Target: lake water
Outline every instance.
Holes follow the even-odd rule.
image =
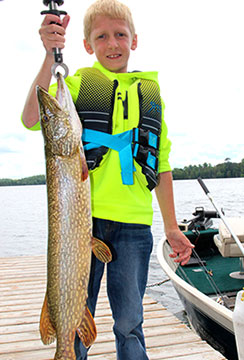
[[[46,188],[44,184],[39,186],[24,186],[0,187],[0,257],[7,257],[29,255],[36,255],[45,254],[47,245],[47,211]],[[183,316],[181,303],[171,283],[167,282],[159,286],[150,286],[158,283],[167,278],[157,261],[156,252],[157,244],[164,234],[161,216],[155,196],[154,197],[153,205],[154,209],[154,219],[152,230],[154,237],[154,247],[151,259],[147,292],[150,296],[159,301],[172,312],[181,318]],[[244,178],[238,178],[236,179],[218,179],[204,180],[216,204],[221,208],[223,207],[226,216],[244,216]],[[177,220],[190,219],[196,207],[202,206],[207,210],[213,210],[213,206],[205,194],[196,180],[178,180],[173,182],[176,212]]]

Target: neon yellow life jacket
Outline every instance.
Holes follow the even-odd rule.
[[[102,73],[99,69],[93,68],[85,68],[80,69],[81,81],[79,92],[75,105],[83,126],[83,140],[87,163],[90,170],[94,169],[102,164],[102,160],[109,148],[118,151],[121,165],[123,185],[133,185],[133,157],[142,168],[142,172],[145,176],[148,184],[147,187],[151,190],[157,185],[158,165],[158,155],[161,129],[162,107],[159,86],[155,81],[147,79],[141,79],[137,86],[137,101],[130,101],[131,106],[139,101],[140,113],[138,127],[132,129],[120,134],[112,135],[113,123],[112,119],[114,107],[115,95],[118,84],[118,80],[111,80]],[[123,102],[124,112],[124,119],[128,119],[128,93],[126,93],[126,97]]]

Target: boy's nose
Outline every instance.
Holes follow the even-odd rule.
[[[108,47],[111,48],[117,48],[118,47],[118,43],[115,37],[110,37],[108,41]]]

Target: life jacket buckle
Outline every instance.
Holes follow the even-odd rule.
[[[134,143],[138,143],[143,146],[146,147],[151,147],[155,149],[159,148],[158,147],[158,141],[159,137],[156,134],[149,130],[145,130],[142,128],[134,128],[133,131],[133,141]]]

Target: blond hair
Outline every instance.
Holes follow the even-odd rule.
[[[127,6],[116,0],[98,0],[90,6],[86,12],[84,19],[84,35],[85,39],[89,41],[90,36],[91,32],[92,24],[96,16],[100,15],[104,16],[108,16],[114,19],[120,19],[126,21],[131,31],[132,37],[135,35],[135,29],[130,9]]]

